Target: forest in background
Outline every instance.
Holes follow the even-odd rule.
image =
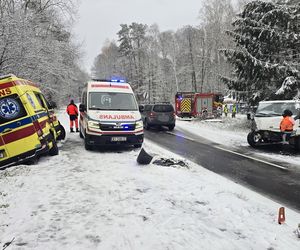
[[[199,25],[195,27],[191,26],[184,26],[176,31],[165,31],[161,32],[156,24],[150,26],[141,23],[121,24],[117,41],[107,41],[100,54],[96,57],[92,71],[93,78],[109,78],[113,76],[125,76],[135,89],[140,102],[173,101],[175,93],[179,91],[210,92],[218,92],[224,94],[233,93],[235,99],[254,103],[263,99],[298,98],[300,53],[299,32],[299,16],[300,4],[298,0],[251,1],[237,1],[225,0],[208,0],[203,2],[203,7],[199,12]]]
[[[276,99],[299,98],[300,80],[300,0],[272,0],[268,1],[230,0],[210,0],[202,1],[202,7],[199,11],[199,26],[185,26],[175,31],[160,31],[158,24],[149,25],[140,23],[120,24],[117,41],[109,40],[95,58],[91,77],[79,66],[82,55],[82,47],[74,42],[71,30],[76,12],[79,6],[77,0],[0,0],[0,75],[11,73],[23,78],[39,83],[49,99],[64,103],[72,97],[79,97],[82,85],[90,78],[99,78],[124,77],[131,83],[140,102],[173,101],[176,91],[217,92],[226,95],[231,92],[235,98],[253,103],[263,99]]]
[[[80,46],[74,43],[72,38],[71,29],[75,12],[78,7],[77,2],[70,0],[0,0],[0,76],[11,73],[20,77],[31,80],[39,84],[48,98],[59,103],[68,101],[71,96],[78,95],[79,86],[88,79],[88,75],[79,66],[79,62],[81,55],[81,50]]]
[[[135,89],[141,102],[169,101],[173,100],[177,91],[214,92],[224,92],[225,86],[218,75],[228,75],[231,67],[225,60],[225,57],[220,55],[219,50],[222,48],[232,48],[232,40],[225,34],[225,30],[231,29],[231,24],[236,13],[232,5],[231,0],[211,0],[207,1],[203,1],[203,7],[199,13],[199,27],[185,26],[175,31],[166,31],[160,32],[158,24],[148,25],[139,23],[121,24],[121,28],[118,33],[118,41],[107,41],[100,54],[96,57],[92,72],[93,77],[98,78],[108,78],[112,76],[125,76]]]

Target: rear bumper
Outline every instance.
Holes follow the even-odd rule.
[[[158,126],[175,126],[175,121],[169,121],[165,122],[157,120],[153,120],[149,119],[148,122],[149,125],[153,126],[157,125]]]
[[[15,165],[20,164],[24,162],[28,161],[38,156],[48,152],[49,150],[49,148],[47,144],[44,144],[41,148],[28,151],[19,155],[12,157],[9,158],[0,162],[0,169],[6,168]]]
[[[184,117],[192,117],[195,115],[192,113],[184,113],[178,112],[176,115],[179,117],[183,118]]]
[[[137,135],[128,135],[124,134],[120,135],[103,135],[99,136],[95,135],[85,134],[85,142],[89,145],[101,146],[106,145],[131,145],[142,144],[144,139],[144,135],[143,134]],[[114,138],[119,137],[126,137],[126,141],[112,141],[113,136]]]

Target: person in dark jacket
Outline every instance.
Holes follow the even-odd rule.
[[[75,103],[74,104],[74,100],[71,100],[69,105],[67,107],[66,112],[68,113],[70,121],[70,132],[74,132],[73,127],[73,126],[75,122],[76,132],[79,132],[78,125],[78,109]]]

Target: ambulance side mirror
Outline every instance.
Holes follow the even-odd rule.
[[[144,111],[144,106],[143,105],[139,105],[139,111],[142,112]]]
[[[52,101],[49,102],[50,107],[48,108],[52,109],[57,108],[57,106],[56,102]]]
[[[84,104],[80,104],[79,107],[79,111],[81,112],[85,112],[86,110],[86,106]]]

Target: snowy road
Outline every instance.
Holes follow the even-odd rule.
[[[300,214],[286,207],[286,222],[283,226],[277,223],[278,209],[281,205],[188,161],[189,168],[159,166],[152,164],[145,166],[137,165],[136,160],[139,150],[135,149],[126,149],[103,151],[86,151],[78,134],[68,134],[68,138],[60,147],[60,155],[53,157],[43,157],[38,165],[13,167],[0,172],[0,246],[13,239],[13,243],[6,249],[104,249],[164,250],[233,249],[281,249],[294,250],[299,249],[300,243],[294,232],[300,219]],[[156,157],[179,157],[146,140],[144,148]]]
[[[180,129],[170,133],[164,130],[160,131],[154,130],[146,131],[145,137],[163,146],[174,153],[181,155],[214,172],[227,177],[243,185],[246,185],[254,190],[292,207],[300,211],[300,185],[299,181],[300,177],[300,173],[299,168],[294,167],[282,162],[274,162],[266,160],[247,154],[241,154],[236,151],[229,150],[203,138],[198,136],[194,136],[186,131]]]

